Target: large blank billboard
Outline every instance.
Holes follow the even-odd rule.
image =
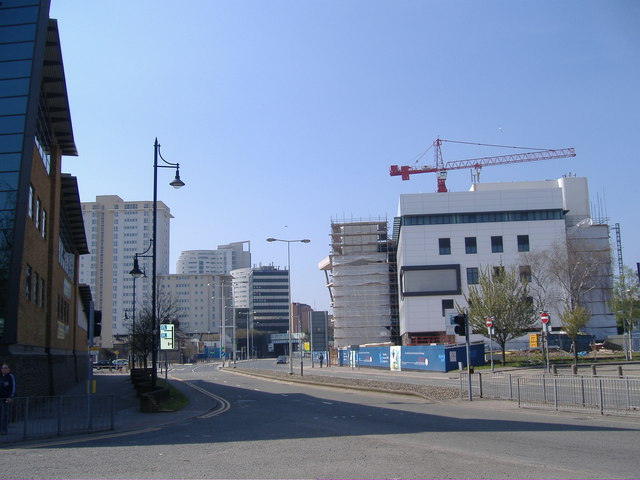
[[[461,294],[460,269],[460,265],[436,265],[432,266],[415,266],[403,267],[401,273],[401,291],[403,296],[421,296],[434,295],[457,294]]]

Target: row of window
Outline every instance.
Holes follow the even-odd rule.
[[[34,271],[32,267],[28,264],[25,267],[25,279],[24,292],[25,298],[29,301],[42,308],[44,307],[45,299],[45,282],[44,278]]]
[[[30,185],[29,190],[29,194],[28,215],[33,220],[35,228],[40,232],[42,238],[46,238],[47,217],[47,213],[40,199],[36,194],[33,185]]]
[[[491,236],[491,253],[502,253],[504,250],[503,236]],[[464,241],[466,254],[477,254],[477,237],[465,237]],[[528,235],[517,235],[517,252],[528,252],[530,248]],[[451,238],[439,238],[439,255],[451,255]]]
[[[472,213],[433,214],[415,215],[407,215],[402,217],[402,226],[428,225],[456,224],[465,223],[478,223],[501,222],[526,221],[557,220],[562,220],[564,216],[562,209],[549,209],[545,210],[515,211]]]
[[[478,267],[470,267],[466,269],[467,285],[474,285],[479,283],[479,271]],[[531,266],[527,265],[522,265],[524,266],[519,266],[519,272],[521,280],[531,282],[532,277]],[[504,272],[504,266],[497,266],[493,268],[493,275],[499,275]]]

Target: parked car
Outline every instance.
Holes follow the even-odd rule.
[[[279,364],[286,364],[287,362],[287,358],[285,355],[281,355],[277,357],[276,363]]]
[[[110,369],[114,368],[114,366],[111,361],[107,360],[103,360],[103,361],[94,362],[93,364],[93,368],[97,370],[106,369]]]

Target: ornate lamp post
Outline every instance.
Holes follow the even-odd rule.
[[[290,244],[298,242],[303,243],[310,243],[310,239],[292,240],[277,239],[270,237],[265,240],[269,242],[283,242],[287,243],[288,267],[289,280],[288,284],[289,308],[289,322],[288,335],[289,357],[289,374],[293,375],[292,354],[292,333],[293,321],[292,316],[293,312],[292,308],[291,285],[291,273],[290,250]],[[300,350],[300,367],[301,377],[303,374],[303,357],[301,347]]]
[[[152,300],[151,304],[152,310],[152,374],[151,383],[152,389],[155,389],[157,382],[157,372],[159,337],[159,330],[157,314],[157,293],[156,289],[157,275],[156,265],[157,253],[157,178],[158,168],[175,168],[175,178],[169,184],[177,189],[185,185],[180,178],[179,171],[179,163],[172,163],[165,160],[160,153],[160,145],[156,137],[154,144],[154,168],[153,191],[153,231],[151,240],[152,244]],[[167,165],[158,165],[158,158],[159,158]]]
[[[146,276],[144,271],[139,268],[138,258],[150,258],[152,255],[145,255],[152,248],[152,243],[150,240],[149,245],[145,251],[139,254],[137,252],[134,256],[134,264],[132,269],[129,273],[132,277],[133,282],[132,315],[132,345],[136,344],[135,343],[135,331],[136,323],[135,325],[136,313],[136,279],[141,277]],[[131,368],[135,367],[135,356],[132,350]]]

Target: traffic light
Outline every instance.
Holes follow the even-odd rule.
[[[454,317],[454,322],[455,326],[454,330],[457,335],[462,336],[466,336],[467,332],[467,316],[464,314],[459,314]]]

